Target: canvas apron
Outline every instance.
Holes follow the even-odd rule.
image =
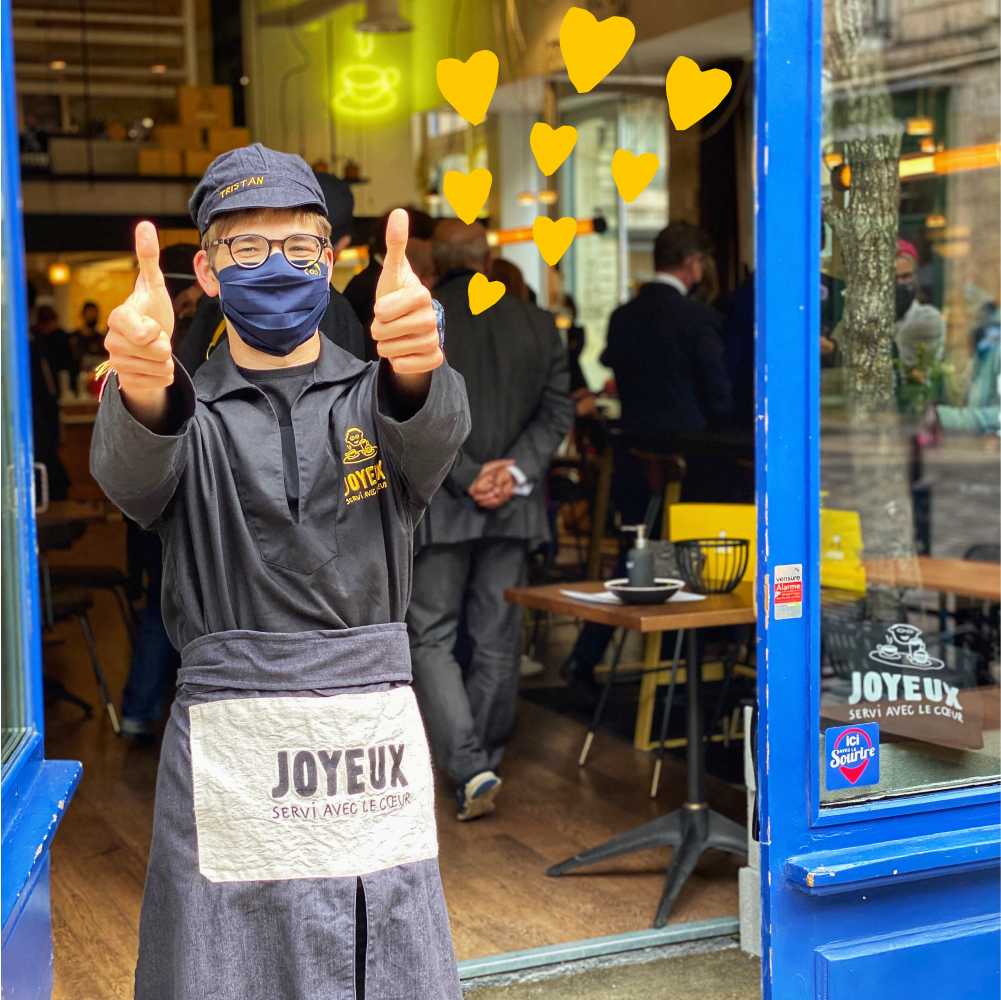
[[[153,836],[142,910],[135,997],[142,1000],[355,1000],[356,903],[361,882],[367,918],[365,1000],[456,1000],[461,994],[438,866],[430,756],[414,696],[405,624],[394,623],[336,631],[297,633],[221,632],[194,640],[183,650],[178,690],[164,738],[157,781]]]

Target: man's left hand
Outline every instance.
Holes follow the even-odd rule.
[[[440,346],[436,312],[432,306],[430,292],[423,286],[411,268],[405,253],[408,239],[409,219],[405,210],[396,208],[389,217],[386,234],[387,251],[377,288],[371,332],[380,356],[388,360],[396,374],[409,382],[428,384],[427,373],[440,366],[444,359]]]

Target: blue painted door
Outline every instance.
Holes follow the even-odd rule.
[[[51,995],[53,955],[49,897],[49,845],[82,772],[78,762],[44,760],[40,622],[34,506],[30,359],[22,226],[10,0],[2,0],[0,25],[2,114],[2,315],[0,330],[0,435],[2,439],[2,473],[0,514],[2,541],[0,584],[2,588],[2,698],[2,783],[0,787],[2,822],[0,905],[2,944],[0,995],[3,1000],[37,1000]]]
[[[761,854],[764,997],[803,998],[996,998],[999,994],[998,540],[999,118],[997,13],[989,4],[954,5],[944,0],[760,0],[756,3],[757,409],[759,541],[759,722],[757,752]]]

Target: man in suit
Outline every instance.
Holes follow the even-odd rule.
[[[521,610],[504,601],[504,589],[524,583],[529,548],[549,539],[543,480],[553,454],[574,423],[566,354],[552,314],[509,294],[480,315],[471,315],[467,285],[476,272],[489,273],[491,260],[483,226],[442,219],[434,230],[432,249],[440,278],[434,292],[445,314],[445,352],[449,365],[465,377],[473,427],[416,531],[412,597],[407,617],[415,687],[438,765],[456,785],[458,820],[468,820],[491,811],[501,781],[496,772],[514,721],[520,660]],[[454,652],[464,605],[471,655],[464,670]]]
[[[654,249],[655,280],[643,286],[635,298],[614,311],[610,319],[606,348],[600,361],[613,370],[622,409],[621,424],[625,431],[654,436],[696,432],[724,426],[732,407],[732,394],[723,354],[721,314],[688,293],[703,279],[705,257],[713,251],[710,239],[693,225],[680,221],[669,224],[656,238]],[[643,521],[651,495],[643,464],[631,453],[629,440],[616,444],[612,497],[624,525]],[[733,475],[726,461],[701,452],[686,454],[686,473],[681,490],[685,502],[726,501]],[[613,630],[606,626],[586,624],[562,673],[587,685],[593,684],[593,669],[602,657]],[[624,575],[624,561],[620,555],[619,575]]]

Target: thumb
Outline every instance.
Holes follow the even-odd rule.
[[[165,283],[159,264],[159,245],[156,227],[151,222],[143,221],[138,224],[135,234],[135,241],[136,253],[141,278],[145,284],[147,292],[151,292],[158,288],[164,287]]]
[[[405,254],[409,232],[409,218],[405,209],[395,209],[391,214],[387,223],[386,238],[387,251],[384,258],[383,267],[376,293],[376,300],[403,287],[412,275],[412,270]]]

